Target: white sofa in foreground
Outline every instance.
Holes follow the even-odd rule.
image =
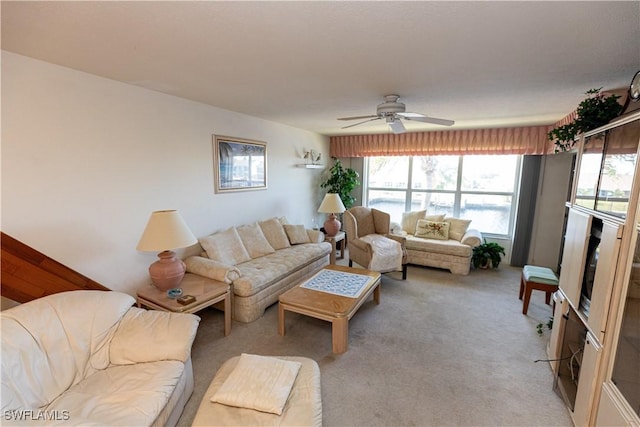
[[[80,290],[53,294],[9,309],[0,313],[1,341],[2,387],[1,400],[3,425],[34,425],[175,426],[193,390],[193,375],[191,361],[191,347],[200,320],[196,315],[143,310],[132,306],[135,301],[130,295],[111,291],[84,291]]]
[[[472,220],[452,218],[445,218],[445,215],[426,215],[426,210],[404,213],[402,219],[402,224],[393,228],[391,233],[406,237],[407,263],[417,265],[448,269],[454,274],[469,275],[473,247],[477,246],[482,243],[482,234],[477,230],[468,228]]]
[[[306,229],[301,225],[288,224],[285,218],[273,218],[251,224],[227,229],[198,240],[204,250],[201,256],[192,256],[185,259],[187,273],[188,272],[231,284],[233,289],[232,300],[232,315],[235,320],[247,323],[256,320],[262,316],[266,308],[278,301],[279,295],[311,276],[328,264],[332,247],[330,243],[324,241],[325,237],[323,233],[317,230]]]

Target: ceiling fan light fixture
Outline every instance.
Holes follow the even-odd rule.
[[[389,126],[394,134],[397,134],[404,133],[406,130],[401,120],[393,120],[392,118],[392,122],[388,122]]]

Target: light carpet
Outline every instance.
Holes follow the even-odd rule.
[[[544,293],[534,291],[527,316],[522,315],[522,302],[517,298],[521,269],[502,264],[498,270],[472,270],[468,276],[454,275],[444,270],[409,265],[407,281],[402,281],[400,272],[383,275],[381,287],[381,305],[375,305],[371,296],[349,323],[349,350],[341,355],[333,354],[331,348],[331,325],[327,322],[288,312],[286,318],[287,333],[283,338],[277,334],[277,303],[268,308],[263,317],[249,324],[234,322],[231,335],[223,337],[223,313],[212,308],[198,313],[202,319],[192,351],[195,380],[195,390],[178,424],[189,427],[204,394],[216,371],[226,359],[244,353],[310,357],[318,362],[322,375],[323,426],[572,426],[566,406],[553,390],[553,375],[548,363],[533,361],[546,358],[548,335],[538,336],[535,325],[547,321],[552,314],[551,307],[544,304]]]

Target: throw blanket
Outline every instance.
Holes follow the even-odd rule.
[[[370,244],[373,248],[373,255],[367,269],[373,271],[385,272],[386,271],[398,271],[402,270],[402,248],[399,242],[378,234],[369,234],[360,239]]]

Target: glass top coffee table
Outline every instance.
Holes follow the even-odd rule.
[[[278,332],[280,336],[285,336],[285,310],[332,322],[332,351],[338,354],[346,352],[348,348],[348,322],[372,293],[375,304],[380,304],[380,289],[381,275],[377,272],[335,265],[328,265],[318,273],[307,280],[279,296],[278,323]],[[346,296],[331,292],[340,292],[341,286],[345,281],[353,281],[359,288],[354,296]],[[327,271],[337,274],[324,274],[328,280],[314,280]],[[346,288],[346,294],[355,290]],[[313,284],[316,289],[306,287]],[[340,273],[342,273],[345,280],[341,280]],[[326,287],[329,291],[319,290]]]

